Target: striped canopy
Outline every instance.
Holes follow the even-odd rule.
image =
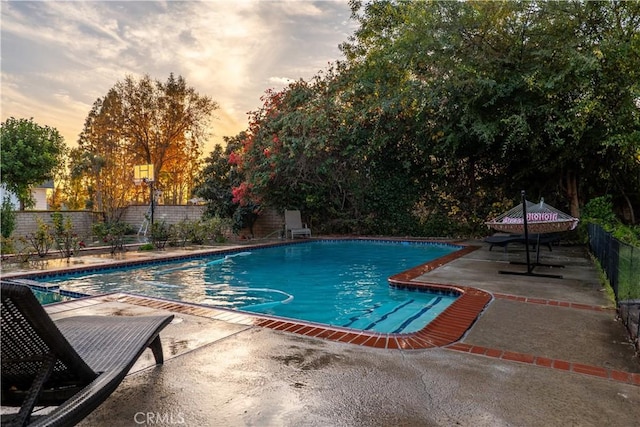
[[[579,220],[569,215],[564,213],[545,203],[543,199],[537,204],[525,200],[527,217],[526,219],[528,232],[537,234],[561,232],[572,230],[576,227]],[[517,233],[521,234],[525,232],[524,225],[523,204],[519,204],[510,210],[485,223],[490,228],[500,231],[511,233]]]

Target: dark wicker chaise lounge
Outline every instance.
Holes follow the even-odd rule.
[[[2,416],[2,425],[72,426],[79,422],[104,401],[118,386],[147,347],[152,349],[157,364],[163,364],[163,354],[159,335],[160,331],[172,321],[174,315],[137,317],[80,316],[52,321],[28,286],[3,280],[1,284],[1,377],[2,405],[20,407],[19,413]],[[39,416],[32,414],[35,406],[58,406],[51,411]]]

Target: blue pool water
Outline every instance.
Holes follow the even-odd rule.
[[[72,298],[62,295],[56,292],[46,291],[42,291],[32,288],[31,287],[32,292],[33,292],[37,299],[42,305],[46,305],[54,303],[72,300]]]
[[[428,243],[346,240],[322,241],[280,246],[186,261],[49,278],[47,282],[55,282],[63,289],[92,295],[120,291],[197,303],[357,329],[388,333],[408,333],[420,330],[454,301],[456,295],[397,289],[389,286],[388,280],[390,276],[456,251],[460,247]]]

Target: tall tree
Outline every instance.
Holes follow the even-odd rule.
[[[0,180],[8,190],[16,194],[20,202],[20,209],[33,205],[30,189],[35,185],[51,179],[56,169],[62,162],[66,147],[63,138],[55,128],[39,125],[31,119],[18,119],[11,117],[0,125],[0,148],[1,152],[0,161]]]
[[[217,216],[231,218],[233,215],[238,205],[234,200],[232,188],[237,187],[241,183],[243,178],[229,161],[229,155],[239,148],[242,142],[246,137],[245,131],[234,137],[224,137],[225,148],[217,143],[214,148],[204,162],[204,167],[200,175],[194,190],[195,195],[204,199],[207,201],[207,213],[212,216]]]
[[[140,164],[154,164],[156,187],[164,192],[164,198],[174,203],[184,203],[190,197],[198,171],[202,145],[208,136],[210,120],[218,105],[209,97],[199,95],[193,88],[188,87],[184,78],[171,74],[166,82],[154,81],[147,75],[137,80],[130,76],[119,82],[103,98],[96,101],[86,120],[84,129],[79,139],[79,146],[85,154],[77,157],[78,162],[76,170],[83,171],[92,184],[92,192],[96,209],[113,212],[133,199],[151,200],[148,196],[133,186],[133,166]]]
[[[85,151],[78,147],[70,149],[68,156],[69,171],[67,171],[66,182],[64,188],[64,197],[66,205],[70,209],[93,209],[92,200],[88,191],[89,187],[88,182],[88,178],[85,173],[89,168],[82,156],[86,155]]]
[[[412,191],[418,182],[408,171],[419,165],[420,151],[416,149],[412,135],[405,132],[410,120],[404,109],[411,110],[411,101],[409,93],[401,91],[397,96],[387,97],[389,87],[406,85],[406,73],[398,69],[383,75],[367,72],[365,67],[344,68],[343,64],[337,63],[322,72],[310,82],[300,81],[292,83],[281,92],[268,91],[263,98],[264,107],[252,113],[249,129],[241,146],[230,159],[245,173],[246,181],[235,189],[234,194],[282,209],[295,208],[306,210],[309,216],[328,219],[334,230],[349,231],[364,231],[364,223],[368,232],[407,232],[406,217],[416,199],[416,192]]]
[[[207,136],[209,120],[214,110],[218,108],[217,104],[208,97],[201,96],[192,88],[188,87],[184,78],[171,74],[165,84],[158,81],[152,82],[148,75],[137,81],[130,77],[114,86],[121,99],[121,110],[117,112],[121,115],[123,124],[122,135],[127,141],[127,149],[136,162],[154,165],[156,174],[160,175],[169,163],[185,166],[199,157],[201,153],[201,145]],[[165,179],[169,181],[173,178],[169,174]]]
[[[132,173],[133,165],[127,153],[126,140],[121,134],[123,117],[117,113],[121,104],[120,97],[116,91],[110,90],[104,98],[96,100],[85,121],[84,128],[78,139],[78,152],[74,152],[73,162],[71,167],[72,175],[75,179],[84,179],[93,209],[104,213],[107,220],[115,220],[119,208],[126,206],[133,192]]]
[[[532,199],[544,196],[549,202],[578,216],[580,205],[590,197],[612,192],[627,205],[631,219],[640,202],[639,123],[640,94],[638,90],[640,2],[543,2],[531,1],[461,2],[351,1],[353,16],[360,28],[341,47],[347,59],[308,81],[294,82],[280,92],[268,91],[263,99],[264,105],[252,114],[243,145],[231,155],[231,161],[245,172],[246,181],[234,189],[236,196],[281,207],[297,207],[321,215],[325,224],[350,217],[354,230],[388,233],[421,232],[417,222],[444,217],[451,223],[469,224],[467,231],[482,233],[484,220],[496,209],[504,209],[526,188]]]
[[[342,47],[352,63],[400,64],[414,76],[414,80],[427,88],[417,102],[426,106],[415,119],[440,138],[424,138],[434,159],[447,166],[443,169],[452,182],[463,181],[470,191],[454,190],[455,198],[469,200],[491,191],[499,199],[510,193],[518,194],[517,188],[529,188],[533,196],[545,195],[555,199],[577,216],[580,204],[592,194],[617,189],[622,194],[633,194],[638,204],[637,165],[633,155],[638,149],[638,111],[639,99],[637,71],[640,67],[638,37],[639,6],[637,2],[385,2],[352,2],[354,15],[361,25],[352,40]]]

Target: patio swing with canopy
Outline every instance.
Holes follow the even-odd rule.
[[[561,265],[545,264],[539,263],[540,244],[539,240],[541,234],[558,233],[575,229],[579,220],[545,203],[543,199],[537,204],[526,200],[526,192],[522,190],[521,195],[522,203],[508,211],[485,223],[490,228],[503,232],[525,234],[526,263],[510,262],[514,264],[523,264],[527,266],[527,272],[498,271],[502,274],[509,274],[557,278],[563,278],[559,275],[533,273],[534,268],[538,266],[549,267],[565,267]],[[537,234],[536,261],[531,263],[529,247],[529,233]]]

